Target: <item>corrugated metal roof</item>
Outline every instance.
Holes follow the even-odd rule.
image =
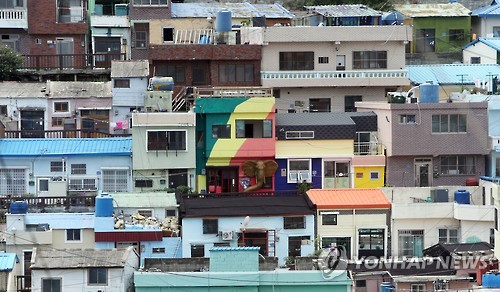
[[[349,114],[337,112],[320,112],[318,113],[282,113],[276,114],[276,126],[305,126],[328,125],[355,125],[354,121],[350,118]]]
[[[210,17],[215,18],[217,13],[222,10],[230,10],[232,18],[246,18],[266,16],[266,18],[291,18],[294,16],[279,4],[269,5],[254,5],[246,2],[242,3],[226,3],[215,2],[211,3],[172,3],[171,10],[171,18],[203,18]]]
[[[94,229],[94,213],[28,213],[25,217],[25,223],[30,225],[43,224],[49,224],[50,229]]]
[[[483,17],[484,16],[500,16],[500,3],[497,2],[499,1],[494,0],[496,1],[492,1],[490,5],[484,6],[476,9],[472,11],[472,15],[475,16]]]
[[[462,74],[464,77],[463,84],[474,84],[474,80],[486,80],[488,79],[487,75],[491,74],[500,76],[500,66],[493,64],[440,64],[438,65],[411,65],[405,66],[409,73],[409,78],[413,84],[421,84],[427,81],[432,81],[435,83],[443,85],[457,85],[462,84]]]
[[[471,13],[471,11],[459,3],[451,3],[443,4],[434,3],[430,4],[414,4],[394,5],[394,9],[407,17],[415,18],[418,17],[458,17],[469,16]]]
[[[149,64],[148,60],[140,60],[138,61],[112,61],[111,68],[111,78],[128,77],[145,77],[149,76]]]
[[[15,253],[0,253],[0,271],[12,271],[16,262],[17,263],[20,261]]]
[[[326,17],[352,17],[375,16],[382,16],[381,12],[373,9],[365,5],[359,4],[354,4],[350,5],[329,5],[309,6],[305,6],[305,9],[313,11]]]
[[[50,94],[50,97],[65,98],[98,97],[105,97],[112,98],[112,89],[111,82],[98,82],[76,81],[47,81],[47,89]]]
[[[390,208],[391,204],[381,189],[312,189],[306,192],[312,203],[316,205],[318,209],[357,209],[380,208]]]
[[[132,138],[75,138],[53,139],[0,139],[0,156],[20,157],[41,156],[59,156],[63,155],[68,156],[91,155],[95,156],[128,155],[132,154]]]
[[[33,82],[25,83],[19,82],[5,81],[0,83],[0,97],[15,98],[45,98],[45,93],[44,89],[48,84],[44,82]]]
[[[116,230],[107,232],[95,232],[94,234],[96,242],[130,242],[153,241],[162,241],[163,235],[162,230],[156,229],[158,230],[145,230],[147,229],[139,230],[124,230],[118,229],[120,230]]]
[[[124,249],[46,249],[34,248],[33,254],[34,262],[31,266],[31,269],[67,269],[82,268],[99,267],[118,268],[123,267],[127,264],[126,261],[130,254],[135,253],[132,246],[128,248]]]
[[[241,247],[212,247],[210,250],[210,252],[216,251],[259,251],[260,249],[260,247],[243,246]]]
[[[173,207],[178,206],[177,199],[176,201],[175,193],[157,192],[144,193],[109,193],[113,198],[113,200],[115,207],[125,208],[129,207],[134,208],[145,208],[168,207]]]
[[[478,43],[479,42],[480,42],[498,51],[500,51],[500,38],[496,37],[498,38],[479,38],[467,44],[462,48],[465,49]]]

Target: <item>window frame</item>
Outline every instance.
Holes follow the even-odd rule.
[[[152,179],[138,179],[134,180],[134,187],[137,188],[153,188],[153,186],[154,184]]]
[[[459,233],[459,229],[457,228],[438,228],[438,242],[441,243],[458,243],[460,242]],[[452,237],[451,233],[452,231],[456,233],[455,236]],[[444,230],[446,234],[444,236],[440,234]],[[452,241],[452,238],[454,238],[454,241]],[[442,240],[445,239],[444,241]]]
[[[88,271],[87,275],[88,277],[87,281],[87,285],[92,286],[107,286],[108,284],[108,270],[109,269],[100,267],[101,268],[93,267],[94,268],[89,268]],[[95,275],[95,282],[91,280],[93,280],[93,273],[97,273]],[[104,279],[102,279],[102,272],[104,272]]]
[[[113,80],[113,87],[116,88],[130,88],[130,79],[126,78],[117,78]]]
[[[432,125],[431,130],[432,128],[432,134],[463,134],[467,133],[467,114],[433,114],[431,120]]]
[[[327,56],[319,56],[318,59],[318,64],[328,64],[329,62],[329,57]]]
[[[325,226],[334,226],[338,225],[338,212],[322,212],[320,213],[321,217],[321,224]],[[326,217],[324,216],[334,216],[331,218],[335,218],[331,221],[325,220]]]
[[[54,101],[53,104],[53,113],[67,113],[71,112],[69,110],[70,106],[68,101]]]
[[[410,286],[410,292],[423,292],[427,291],[426,289],[426,285],[424,283],[420,283],[414,284],[412,283]]]
[[[152,254],[165,254],[166,252],[166,251],[165,247],[153,247],[152,250]]]
[[[465,37],[465,30],[463,29],[449,29],[448,32],[448,40],[451,42],[460,42],[464,41]]]
[[[219,64],[218,66],[219,82],[224,83],[232,83],[239,82],[237,83],[246,82],[254,82],[254,64],[250,63],[245,63],[239,64],[229,63],[227,64]]]
[[[388,51],[377,51],[374,50],[370,51],[352,51],[352,69],[355,70],[378,69],[387,69],[388,57]]]
[[[203,244],[191,244],[190,247],[191,258],[204,258],[205,256],[205,245]],[[196,255],[197,256],[193,256],[193,249],[197,250],[197,249],[201,250],[201,253]]]
[[[314,70],[315,66],[315,55],[314,51],[298,51],[300,52],[294,51],[296,52],[279,52],[279,71],[310,71]]]
[[[57,291],[63,291],[62,288],[62,278],[41,278],[41,292],[52,292],[54,284],[56,283],[53,282],[57,282],[59,283],[55,285],[57,285],[59,286],[59,290]],[[50,281],[50,290],[48,291],[43,287],[45,287],[44,283],[46,282],[44,281]]]
[[[64,119],[66,118],[62,117],[52,117],[51,123],[52,125],[52,127],[64,127]]]
[[[187,130],[179,129],[174,130],[173,128],[168,130],[147,130],[146,149],[147,152],[167,151],[172,152],[174,151],[179,152],[188,152],[188,139]],[[182,133],[183,140],[178,143],[174,143],[174,147],[179,146],[185,149],[174,149],[166,148],[160,149],[163,145],[168,146],[169,144],[168,140],[176,136],[172,136],[172,132],[177,132]],[[158,145],[154,145],[151,141],[153,140],[152,133],[164,133],[165,137],[160,137],[161,134],[157,134],[157,140]],[[164,138],[167,141],[163,141]],[[153,148],[151,147],[156,146]]]
[[[134,33],[134,48],[137,49],[147,49],[148,43],[148,37],[149,35],[147,30],[135,30]]]
[[[439,157],[439,175],[471,175],[476,174],[476,162],[477,164],[476,156],[468,155],[444,155]]]
[[[108,168],[104,169],[101,169],[101,182],[102,191],[107,192],[127,192],[129,189],[129,179],[130,173],[128,168],[117,168],[115,169]]]
[[[50,172],[64,172],[66,171],[65,166],[65,162],[63,161],[50,161]]]
[[[405,248],[403,245],[404,241],[404,237],[411,237],[413,241],[415,237],[421,237],[422,243],[423,244],[424,243],[424,239],[425,233],[423,229],[411,229],[405,230],[407,229],[403,230],[398,230],[398,252],[400,256],[412,256],[410,257],[418,256],[420,256],[413,253],[414,247],[414,241],[411,247],[411,251],[410,253],[410,248]]]
[[[133,5],[136,6],[168,6],[168,0],[133,0]],[[157,1],[159,3],[152,4],[153,1]],[[150,3],[145,3],[145,2],[149,2]],[[163,2],[165,3],[160,3]]]
[[[261,119],[263,120],[255,119],[238,119],[236,120],[235,121],[235,138],[240,139],[244,139],[267,138],[272,138],[273,136],[273,120],[271,119]],[[251,137],[247,137],[246,128],[247,123],[245,122],[249,122],[251,121],[253,125],[258,126],[262,125],[261,132],[261,137]],[[241,125],[243,122],[243,128]],[[252,135],[253,136],[253,132]]]
[[[217,139],[231,139],[231,124],[213,124],[212,127],[212,138]]]
[[[0,168],[0,192],[5,194],[20,195],[25,195],[27,192],[28,177],[26,168]]]
[[[399,124],[405,125],[410,124],[416,124],[416,115],[414,114],[403,114],[399,115]]]
[[[218,219],[210,218],[203,218],[202,221],[202,230],[203,234],[218,234],[219,231],[218,226]]]
[[[313,131],[286,131],[285,134],[285,139],[290,140],[297,140],[314,139],[315,132]]]
[[[306,227],[306,216],[284,216],[283,219],[283,228],[286,229],[305,229]]]
[[[69,229],[65,229],[65,243],[82,243],[83,241],[83,234],[82,229],[71,228]]]
[[[75,163],[70,165],[70,171],[71,175],[86,175],[87,173],[87,165],[84,163]]]
[[[312,169],[312,163],[311,159],[288,159],[287,162],[287,183],[302,183],[304,180],[302,176],[301,177],[301,173],[305,174],[307,172],[307,175],[304,175],[307,177],[306,182],[312,182],[312,172],[311,167]],[[307,171],[304,170],[291,170],[290,167],[290,162],[298,162],[301,161],[307,161],[309,166]],[[293,175],[296,174],[296,178],[295,180],[291,178],[291,175]]]
[[[174,41],[174,31],[175,33],[174,27],[170,27],[171,26],[167,27],[162,27],[162,42],[165,43],[173,43]]]
[[[380,180],[380,172],[378,171],[370,171],[370,180]],[[376,177],[373,176],[376,175]]]

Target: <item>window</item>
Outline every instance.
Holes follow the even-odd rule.
[[[285,136],[286,139],[314,139],[314,131],[286,131]]]
[[[359,288],[366,287],[366,280],[356,280],[355,283],[356,288]]]
[[[96,181],[95,178],[71,178],[69,181],[68,190],[75,191],[93,191],[97,189],[96,185]]]
[[[114,79],[114,88],[130,88],[130,79]]]
[[[128,183],[129,171],[126,169],[102,169],[102,191],[107,192],[128,192]]]
[[[456,229],[439,229],[438,231],[439,235],[439,239],[438,237],[439,242],[446,243],[458,243],[458,230]]]
[[[330,112],[331,110],[331,102],[330,98],[318,98],[314,99],[309,99],[309,111],[312,112]]]
[[[24,0],[0,0],[0,8],[20,8],[24,7]]]
[[[58,0],[57,2],[58,22],[63,23],[74,23],[83,22],[84,18],[83,9],[83,5],[82,0]]]
[[[0,105],[0,115],[2,115],[6,116],[7,114],[7,105]]]
[[[71,174],[86,174],[86,164],[71,164]]]
[[[152,248],[152,253],[154,254],[165,253],[165,248],[163,247],[161,248]]]
[[[490,245],[494,246],[495,244],[495,229],[493,228],[491,228],[490,231],[489,241]]]
[[[314,52],[279,52],[279,70],[314,70]]]
[[[135,32],[135,48],[146,48],[147,46],[147,39],[148,33],[147,31],[137,30]]]
[[[470,59],[470,63],[473,64],[481,64],[481,57],[471,57]]]
[[[462,175],[466,174],[468,175],[476,173],[475,166],[476,162],[474,156],[469,156],[460,155],[456,156],[440,156],[440,174],[445,175]]]
[[[27,193],[26,186],[26,169],[0,169],[0,194],[17,195],[23,195]]]
[[[48,185],[49,179],[47,178],[41,178],[39,179],[38,180],[38,191],[41,192],[47,192],[48,190]]]
[[[231,125],[229,124],[225,125],[213,125],[212,128],[212,138],[231,138]]]
[[[219,82],[254,82],[254,64],[219,64]]]
[[[148,217],[153,217],[153,210],[149,209],[138,209],[137,212],[138,213],[143,216],[147,218]]]
[[[134,0],[133,4],[137,6],[146,5],[166,5],[168,4],[168,0]]]
[[[163,42],[173,42],[174,40],[174,28],[170,27],[164,27],[163,30]]]
[[[384,255],[385,229],[358,229],[359,239],[359,248],[358,253],[359,257],[367,257],[371,256],[376,257],[383,257]]]
[[[449,41],[463,41],[464,39],[464,30],[462,29],[450,29],[449,32]]]
[[[370,180],[379,180],[380,178],[380,173],[377,171],[371,171],[370,174]]]
[[[67,102],[54,102],[54,112],[69,112],[69,103]]]
[[[107,269],[105,268],[91,268],[89,269],[88,278],[88,284],[91,285],[107,285]]]
[[[467,119],[465,114],[451,114],[449,115],[432,115],[432,133],[467,133]]]
[[[81,242],[81,229],[66,229],[66,241],[69,242],[73,241],[74,242]]]
[[[347,112],[356,112],[357,110],[355,106],[355,102],[362,101],[362,96],[355,96],[347,95],[345,96],[344,97],[344,111]]]
[[[236,120],[236,138],[271,138],[273,134],[272,124],[272,120]]]
[[[307,182],[311,182],[311,161],[308,159],[304,160],[288,160],[288,183],[292,183],[303,182],[304,180]]]
[[[204,249],[204,245],[200,244],[201,245],[191,245],[191,257],[194,258],[199,257],[203,257],[205,256]]]
[[[64,126],[64,118],[60,117],[52,117],[52,126],[55,127],[60,127]]]
[[[172,130],[168,131],[148,131],[148,151],[159,150],[165,150],[163,151],[172,150],[186,150],[186,135],[187,135],[186,131],[177,131]]]
[[[387,69],[387,51],[353,51],[353,69]]]
[[[218,219],[203,219],[202,223],[203,229],[203,234],[217,234],[218,232]]]
[[[325,212],[322,212],[321,215],[322,221],[322,225],[337,225],[337,214]]]
[[[158,66],[157,71],[158,76],[170,76],[174,79],[176,84],[179,83],[184,83],[185,81],[185,67],[181,65],[169,65],[161,64],[159,65]]]
[[[65,170],[64,166],[64,162],[62,161],[51,161],[50,164],[50,171],[53,172],[64,172]]]
[[[425,284],[411,284],[410,288],[410,292],[424,292],[426,291],[426,287]]]
[[[135,187],[140,188],[152,188],[153,186],[153,181],[151,180],[135,180]]]
[[[168,209],[166,209],[165,212],[165,216],[168,217],[172,217],[176,216],[176,210]]]
[[[415,124],[416,122],[416,120],[415,115],[411,114],[402,114],[404,115],[400,115],[399,122],[401,124]]]
[[[17,52],[20,53],[20,42],[19,35],[9,34],[3,34],[1,35],[0,36],[0,45],[4,45]]]
[[[42,278],[42,291],[40,292],[61,292],[62,290],[61,279],[59,278]]]
[[[398,230],[399,239],[398,237],[399,247],[399,256],[422,257],[423,253],[424,235],[424,230]]]
[[[284,229],[304,229],[305,227],[305,216],[296,216],[292,217],[284,217]]]
[[[318,63],[322,64],[326,64],[329,63],[329,57],[318,57]]]

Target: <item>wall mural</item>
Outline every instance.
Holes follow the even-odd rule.
[[[266,177],[273,177],[275,172],[278,168],[278,164],[273,160],[250,160],[243,163],[242,167],[244,174],[250,177],[256,177],[256,184],[252,186],[247,187],[244,191],[245,192],[253,191],[262,188],[265,182]]]

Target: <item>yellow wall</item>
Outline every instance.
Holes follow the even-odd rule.
[[[200,193],[202,189],[206,189],[206,175],[198,175],[196,184],[197,188],[196,190],[199,194]]]
[[[328,140],[280,140],[276,142],[276,158],[282,158],[305,157],[312,158],[323,157],[325,158],[333,156],[339,158],[344,156],[347,157],[352,157],[354,154],[354,140],[334,140],[336,141]]]
[[[66,230],[62,229],[53,229],[53,242],[52,247],[58,249],[62,249],[66,248],[73,249],[86,249],[95,248],[95,238],[93,229],[82,229],[82,242],[71,243],[69,242],[65,242]]]
[[[354,188],[376,188],[384,186],[384,166],[354,166]],[[379,180],[374,180],[370,179],[370,172],[377,171],[379,172]]]
[[[174,34],[175,36],[175,31],[184,30],[207,29],[211,29],[212,25],[208,21],[206,18],[187,18],[183,19],[156,20],[150,20],[150,44],[163,44],[163,27],[174,27]]]

